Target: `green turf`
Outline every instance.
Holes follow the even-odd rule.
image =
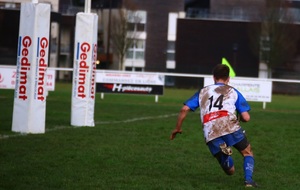
[[[64,189],[139,190],[178,190],[201,189],[208,190],[223,189],[227,190],[244,189],[243,182],[242,159],[238,152],[234,150],[233,158],[235,162],[236,172],[234,176],[226,176],[221,169],[217,162],[210,154],[205,144],[199,119],[199,111],[189,114],[183,126],[183,133],[171,142],[168,137],[175,126],[177,114],[183,102],[194,93],[194,89],[187,90],[166,88],[164,95],[159,97],[159,101],[156,104],[154,96],[105,94],[103,101],[97,93],[95,112],[96,127],[80,127],[75,128],[70,125],[71,95],[71,84],[57,83],[55,92],[50,92],[47,100],[46,123],[46,134],[40,134],[22,135],[11,131],[13,103],[13,90],[0,90],[0,105],[1,109],[0,120],[0,189],[20,189],[24,190]],[[272,102],[267,104],[266,109],[262,109],[262,103],[250,102],[251,108],[251,122],[243,124],[254,151],[256,164],[254,178],[262,189],[287,189],[296,190],[300,189],[300,152],[298,148],[300,144],[300,127],[299,123],[300,109],[300,96],[273,95]]]

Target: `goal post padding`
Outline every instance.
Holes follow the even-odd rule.
[[[96,70],[97,50],[97,42],[98,22],[98,18],[97,14],[91,13],[77,13],[76,17],[75,36],[73,70],[72,92],[71,113],[71,125],[80,127],[81,126],[87,126],[92,127],[95,125],[94,120],[95,94],[95,74]]]
[[[45,120],[47,88],[46,87],[46,72],[48,65],[49,36],[50,24],[50,4],[34,3],[22,3],[21,6],[20,17],[19,34],[17,56],[17,68],[16,83],[14,97],[12,131],[24,133],[45,133]]]

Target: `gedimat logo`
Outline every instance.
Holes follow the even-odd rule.
[[[97,44],[94,44],[93,47],[93,56],[92,56],[93,58],[92,67],[93,65],[91,80],[90,94],[90,98],[94,99],[95,97],[95,85],[96,69],[97,53]]]
[[[87,62],[88,54],[91,48],[91,46],[89,43],[85,42],[83,42],[78,50],[78,60],[79,64],[77,65],[79,66],[78,73],[78,85],[76,91],[77,89],[77,96],[83,99],[87,97],[86,96],[87,90],[85,89],[85,85],[87,81],[87,74],[89,70],[89,67]]]
[[[38,74],[38,79],[36,91],[37,91],[36,94],[35,93],[37,99],[43,101],[45,100],[45,93],[44,91],[46,86],[45,82],[45,78],[47,67],[47,56],[48,56],[47,52],[47,48],[49,44],[49,42],[47,38],[46,37],[42,37],[41,39],[38,38],[39,43],[38,44],[37,50],[38,64],[38,71],[37,76]]]
[[[28,57],[30,52],[29,51],[29,47],[30,47],[32,43],[32,38],[31,40],[30,36],[25,36],[24,38],[20,37],[21,43],[19,49],[19,55],[21,58],[19,64],[19,74],[18,89],[18,94],[17,98],[22,100],[26,100],[28,98],[27,93],[27,89],[26,85],[28,81],[27,81],[31,64],[29,61]]]

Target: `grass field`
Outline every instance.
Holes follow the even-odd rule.
[[[211,190],[220,189],[225,190],[244,189],[243,180],[242,157],[234,150],[233,157],[235,162],[236,172],[232,177],[224,174],[217,162],[210,154],[205,144],[199,119],[199,110],[188,115],[183,126],[183,133],[173,141],[169,140],[170,133],[174,129],[178,112],[183,102],[194,93],[195,89],[183,90],[166,88],[164,95],[159,97],[159,102],[155,103],[154,96],[148,96],[105,94],[103,101],[97,93],[95,112],[96,127],[70,127],[71,91],[71,84],[58,83],[54,92],[50,92],[47,100],[46,123],[46,134],[40,134],[22,135],[11,131],[13,100],[13,90],[0,90],[0,189],[40,190],[55,189],[64,189],[137,190],[191,190],[196,189]],[[268,103],[266,109],[262,109],[262,103],[250,102],[251,108],[251,122],[243,124],[253,148],[256,163],[254,177],[261,189],[300,190],[300,153],[299,149],[300,143],[300,96],[273,95],[272,103]]]

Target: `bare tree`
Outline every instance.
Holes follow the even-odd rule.
[[[293,56],[297,49],[296,47],[297,43],[298,34],[296,32],[293,15],[290,13],[287,1],[283,0],[266,0],[266,6],[260,7],[261,25],[259,33],[256,29],[255,33],[252,29],[252,40],[253,39],[257,39],[259,42],[259,47],[252,48],[257,52],[259,52],[260,62],[266,65],[268,74],[268,78],[270,78],[272,69],[278,66],[286,63]],[[257,36],[253,38],[253,35]]]
[[[134,25],[141,22],[141,18],[135,8],[133,4],[127,3],[130,2],[126,0],[128,9],[123,8],[118,10],[116,14],[112,16],[111,37],[112,47],[117,54],[118,56],[119,66],[119,70],[124,70],[125,68],[124,63],[126,55],[127,52],[129,48],[133,46],[139,34],[135,30],[130,27],[130,23]]]

